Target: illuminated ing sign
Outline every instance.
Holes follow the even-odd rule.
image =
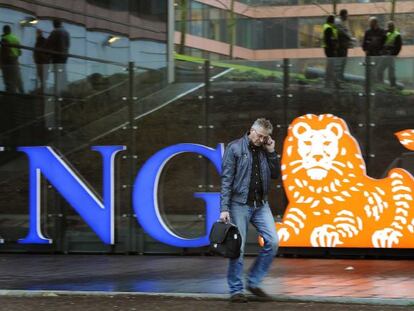
[[[390,171],[386,179],[374,179],[366,175],[365,165],[358,143],[351,135],[345,122],[340,118],[330,115],[305,115],[295,119],[290,126],[283,146],[282,163],[282,180],[289,202],[282,223],[276,223],[281,247],[339,247],[414,248],[414,205],[413,201],[414,179],[407,171],[397,168]],[[49,244],[53,241],[43,234],[41,228],[41,176],[45,177],[105,244],[114,244],[114,161],[117,154],[127,148],[123,146],[96,146],[91,149],[101,154],[103,165],[102,177],[103,181],[102,200],[51,147],[39,146],[35,147],[21,147],[17,149],[26,154],[29,160],[29,233],[18,243],[31,244]],[[213,222],[219,218],[220,194],[215,192],[200,192],[193,195],[205,202],[206,214],[206,235],[191,239],[180,236],[173,231],[164,220],[159,209],[157,198],[159,179],[167,162],[183,153],[195,153],[203,156],[213,163],[218,173],[221,174],[221,162],[224,149],[221,143],[214,149],[202,145],[182,143],[164,148],[149,158],[137,174],[133,187],[132,196],[133,208],[138,220],[145,232],[160,242],[178,247],[200,247],[208,244],[208,235]],[[410,150],[414,150],[414,130],[405,130],[396,134],[402,144]]]

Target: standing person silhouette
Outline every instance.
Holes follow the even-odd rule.
[[[46,44],[47,49],[51,51],[50,58],[53,67],[55,78],[55,87],[57,95],[61,96],[66,87],[67,81],[67,75],[66,66],[70,44],[70,36],[67,30],[63,27],[60,19],[54,19],[53,22],[54,30],[52,31],[47,39]]]
[[[327,17],[326,23],[323,26],[323,31],[322,46],[327,59],[326,63],[325,84],[329,88],[333,82],[337,88],[339,86],[335,68],[336,60],[338,53],[338,31],[334,23],[335,19],[333,15]]]
[[[42,30],[38,29],[37,28],[36,33],[35,51],[33,53],[33,58],[36,65],[37,76],[38,80],[38,85],[40,93],[44,93],[45,89],[45,83],[48,77],[49,64],[50,60],[49,54],[43,51],[47,48],[46,43],[47,41],[43,34]]]
[[[20,70],[19,58],[22,53],[20,47],[19,49],[20,42],[17,36],[13,34],[9,25],[5,25],[3,28],[3,33],[1,37],[1,45],[0,60],[4,83],[6,92],[13,93],[24,93],[23,83]]]
[[[402,46],[402,40],[401,35],[399,31],[395,29],[395,25],[393,21],[388,21],[387,26],[386,40],[385,41],[383,51],[383,59],[378,70],[378,76],[379,82],[383,82],[384,78],[384,71],[388,68],[388,75],[390,84],[392,87],[396,87],[395,64],[395,57],[400,53]]]
[[[386,38],[385,32],[379,25],[378,21],[376,17],[370,17],[369,22],[369,29],[366,30],[363,41],[362,47],[365,52],[367,57],[374,57],[373,61],[377,64],[381,62],[380,56],[381,56],[384,46]],[[382,65],[375,65],[377,66],[372,68],[370,78],[373,82],[377,82],[379,67]]]
[[[345,9],[340,9],[339,17],[335,19],[335,25],[338,31],[338,46],[337,50],[338,62],[338,66],[337,71],[338,79],[344,80],[344,75],[347,59],[348,53],[348,49],[354,47],[356,39],[353,37],[351,32],[349,28],[348,19],[348,11]]]

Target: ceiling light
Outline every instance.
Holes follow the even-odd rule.
[[[26,17],[26,18],[20,21],[20,25],[23,26],[32,26],[36,25],[39,21],[39,20],[33,17]]]
[[[105,45],[111,45],[115,43],[117,41],[121,39],[121,37],[117,36],[109,36],[106,40]]]

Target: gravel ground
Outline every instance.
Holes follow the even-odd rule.
[[[225,300],[192,298],[176,298],[156,296],[134,296],[130,295],[114,296],[63,296],[33,297],[0,297],[0,311],[93,311],[105,311],[110,310],[121,311],[140,311],[167,310],[171,311],[206,310],[235,310],[239,311],[248,310],[268,310],[301,311],[305,310],[312,311],[329,311],[333,310],[340,311],[384,311],[413,310],[413,306],[384,306],[374,305],[344,304],[300,302],[265,302],[251,301],[245,304],[232,304]]]

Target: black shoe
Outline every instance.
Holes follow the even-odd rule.
[[[248,286],[247,289],[249,291],[256,296],[260,298],[261,301],[271,301],[274,299],[260,288],[258,287],[252,287]]]
[[[246,303],[248,302],[247,298],[244,294],[240,293],[236,293],[238,294],[235,294],[230,297],[230,301],[233,303]]]

